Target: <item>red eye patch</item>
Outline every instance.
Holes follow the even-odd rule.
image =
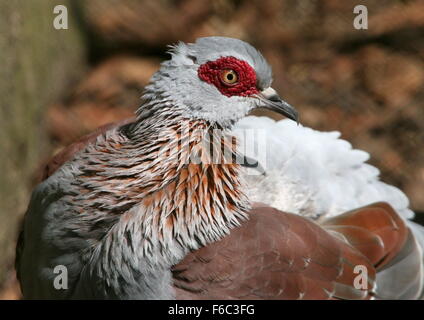
[[[239,60],[233,57],[223,57],[216,60],[205,63],[198,68],[198,75],[200,79],[215,86],[221,93],[227,96],[248,96],[259,92],[256,86],[256,74],[252,67],[247,62]],[[237,82],[233,84],[228,84],[222,81],[221,78],[222,72],[226,70],[233,70],[237,75]]]

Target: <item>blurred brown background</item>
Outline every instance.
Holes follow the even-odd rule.
[[[139,105],[142,90],[162,59],[166,59],[166,46],[179,40],[192,41],[201,36],[222,35],[244,39],[260,49],[272,65],[275,77],[274,85],[285,99],[299,110],[303,124],[319,130],[337,130],[356,147],[372,153],[371,163],[381,169],[383,180],[400,188],[410,197],[412,209],[418,212],[418,220],[424,216],[424,155],[424,1],[375,0],[371,1],[338,0],[219,0],[215,1],[189,0],[133,0],[49,1],[2,0],[0,4],[0,129],[0,241],[0,299],[19,298],[19,293],[13,271],[14,248],[20,221],[28,203],[30,192],[37,180],[39,168],[50,156],[80,136],[103,124],[130,116]],[[68,8],[69,30],[53,29],[53,7],[62,3]],[[359,4],[367,5],[369,18],[367,31],[353,28],[353,8]]]

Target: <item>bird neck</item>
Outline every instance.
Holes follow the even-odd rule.
[[[111,227],[107,233],[116,233],[116,237],[103,237],[107,240],[115,238],[126,239],[128,245],[138,250],[137,255],[149,261],[156,261],[158,256],[168,265],[176,264],[190,250],[196,249],[222,238],[247,218],[247,212],[250,206],[244,188],[236,153],[236,146],[231,135],[226,130],[203,120],[187,119],[169,108],[163,107],[160,111],[145,110],[139,113],[138,121],[120,131],[108,134],[97,140],[96,144],[86,150],[89,154],[79,154],[84,164],[78,177],[80,190],[76,192],[78,198],[73,202],[78,204],[80,212],[97,212],[100,217],[105,213],[110,217]],[[116,250],[124,255],[132,251]],[[128,256],[122,261],[130,261],[132,257]],[[96,214],[92,220],[99,219]]]
[[[146,238],[155,239],[160,248],[164,248],[162,255],[166,256],[175,244],[189,250],[197,249],[223,237],[247,218],[246,213],[250,206],[244,190],[235,140],[228,131],[216,125],[212,125],[204,120],[188,119],[178,115],[170,116],[166,109],[146,119],[139,119],[131,138],[143,155],[155,149],[155,157],[149,164],[148,172],[150,181],[156,181],[133,198],[139,198],[139,204],[143,209],[139,214],[141,228]]]
[[[128,127],[120,134],[105,136],[103,141],[98,140],[82,173],[79,177],[82,188],[78,193],[82,198],[74,203],[87,206],[80,211],[95,212],[106,211],[112,223],[96,250],[97,256],[95,265],[113,265],[113,268],[99,268],[100,277],[110,282],[114,292],[123,287],[121,283],[113,284],[119,274],[130,271],[131,276],[137,276],[137,291],[144,297],[162,297],[169,298],[172,291],[170,269],[182,259],[191,250],[197,249],[222,238],[247,218],[247,212],[250,207],[241,179],[240,166],[236,161],[235,145],[232,136],[225,131],[202,120],[190,120],[179,116],[169,117],[166,113],[143,119]],[[120,270],[117,266],[125,265],[125,270]],[[99,217],[93,217],[93,221],[97,221]]]

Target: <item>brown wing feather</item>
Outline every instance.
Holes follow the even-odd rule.
[[[269,207],[258,205],[250,212],[250,220],[220,241],[191,253],[173,269],[177,298],[182,299],[213,299],[217,298],[242,299],[325,299],[333,298],[350,299],[364,299],[372,297],[374,293],[376,270],[383,270],[384,266],[398,256],[405,245],[409,232],[404,222],[387,203],[376,203],[324,221],[319,225],[302,217],[282,212]],[[354,289],[354,282],[359,272],[354,268],[359,265],[365,266],[368,273],[368,285],[366,289]]]
[[[380,202],[376,203],[351,211],[339,216],[323,221],[321,225],[328,230],[336,231],[344,235],[352,246],[353,246],[369,258],[371,262],[377,266],[380,271],[384,266],[396,256],[405,244],[409,231],[404,222],[389,204]]]
[[[191,253],[173,269],[177,298],[216,299],[292,299],[369,298],[375,276],[374,268],[365,256],[342,240],[332,235],[315,223],[302,217],[282,212],[272,208],[263,206],[255,206],[250,213],[250,219],[239,228],[232,230],[231,234],[220,241]],[[358,290],[353,287],[354,280],[357,274],[353,272],[354,266],[359,264],[368,267],[371,284],[370,290]]]

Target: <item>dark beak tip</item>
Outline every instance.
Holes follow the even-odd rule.
[[[299,119],[300,118],[299,115],[298,111],[293,109],[294,113],[294,115],[292,119],[292,120],[296,122],[297,126],[298,125],[300,124]]]
[[[280,96],[271,88],[270,94],[262,94],[257,97],[263,102],[260,106],[268,109],[278,113],[294,121],[299,125],[299,114],[297,110],[292,106],[280,98]]]
[[[282,103],[281,104],[282,106],[278,108],[274,108],[274,112],[275,111],[283,115],[289,119],[295,121],[299,126],[299,112],[292,106],[288,104],[281,100]]]

